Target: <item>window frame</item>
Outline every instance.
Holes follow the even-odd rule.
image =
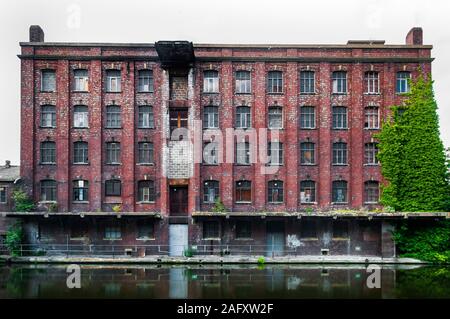
[[[43,202],[56,202],[57,200],[57,183],[55,180],[51,179],[44,179],[40,181],[40,201]]]
[[[72,201],[75,202],[88,202],[89,200],[89,181],[85,180],[73,180],[72,183]],[[81,181],[83,185],[79,185]]]
[[[120,142],[107,142],[106,145],[106,164],[109,165],[117,165],[121,164],[121,147]],[[109,152],[114,152],[115,154],[114,156]],[[118,159],[118,161],[113,161],[113,159]],[[114,145],[115,147],[112,146]]]
[[[376,106],[367,106],[364,111],[364,129],[371,130],[376,130],[380,129],[380,108]],[[373,126],[374,120],[375,119],[376,124],[374,125]]]
[[[7,204],[8,200],[7,195],[7,187],[5,186],[0,186],[0,204]]]
[[[269,141],[267,147],[267,152],[268,160],[267,165],[270,166],[283,166],[284,164],[284,155],[283,142],[279,141]],[[272,159],[272,152],[278,152],[278,162],[273,162]],[[279,146],[278,147],[273,149],[271,147],[275,145]]]
[[[252,239],[252,222],[247,220],[237,220],[235,223],[235,239],[240,240],[247,240]],[[245,227],[241,226],[245,225]]]
[[[348,182],[343,180],[332,181],[332,203],[335,204],[347,204],[348,202]],[[343,194],[343,201],[339,200],[339,195],[337,192],[340,190],[346,190]]]
[[[284,92],[284,76],[283,71],[277,70],[272,70],[267,72],[267,84],[266,86],[267,94],[283,94]]]
[[[337,106],[332,106],[332,129],[335,130],[346,130],[349,128],[348,123],[348,108],[345,106],[335,105]]]
[[[107,105],[106,108],[106,119],[105,128],[108,129],[121,129],[122,127],[122,110],[120,106],[116,105]]]
[[[203,93],[212,94],[220,93],[219,92],[219,71],[215,70],[204,70],[203,73]]]
[[[305,141],[300,143],[300,165],[306,166],[315,165],[316,165],[315,154],[315,143],[310,141]],[[311,156],[310,155],[311,160],[309,162],[305,160],[306,158],[306,152],[310,152]]]
[[[252,123],[251,108],[248,106],[243,106],[238,106],[236,107],[235,116],[235,128],[240,129],[248,129],[252,127]],[[243,123],[247,125],[242,125]]]
[[[252,182],[249,180],[239,180],[235,182],[234,200],[236,204],[247,204],[252,203]],[[245,199],[249,194],[250,199],[249,200],[245,200]],[[246,197],[244,192],[249,193]]]
[[[283,204],[284,202],[284,185],[283,181],[279,180],[269,180],[267,184],[267,202],[270,204]]]
[[[380,184],[378,181],[374,181],[370,180],[371,181],[365,181],[364,184],[364,203],[367,204],[379,204],[380,196]],[[377,200],[373,201],[371,195],[373,196],[375,193],[376,195]]]
[[[219,165],[219,143],[214,141],[208,141],[203,143],[202,160],[202,164],[205,165]],[[210,154],[211,153],[206,153],[206,147],[211,144],[214,144],[212,151],[214,151]],[[212,160],[207,160],[210,159]]]
[[[52,141],[42,141],[40,144],[40,165],[55,165],[56,163],[56,142]],[[45,153],[50,151],[50,154]],[[46,160],[50,158],[51,160],[49,161]],[[48,146],[52,145],[52,147]]]
[[[303,204],[315,204],[316,202],[316,182],[312,180],[304,180],[300,181],[300,203]],[[302,197],[302,193],[307,193],[305,192],[309,189],[309,200],[306,200],[307,196],[308,195],[304,194]]]
[[[203,108],[203,128],[206,129],[219,129],[220,126],[219,121],[219,107],[217,106],[212,105],[208,105]],[[211,124],[212,121],[212,126]]]
[[[371,166],[375,166],[379,165],[379,161],[377,158],[378,150],[379,152],[377,145],[379,144],[374,142],[364,143],[364,165]]]
[[[138,203],[155,203],[156,199],[156,191],[155,182],[152,180],[140,180],[142,181],[138,181]]]
[[[46,105],[41,105],[40,110],[40,127],[42,128],[46,128],[53,129],[57,127],[56,107],[55,105],[45,104]]]
[[[348,94],[348,76],[346,71],[333,71],[332,74],[332,84],[331,86],[332,90],[332,94],[339,95],[344,95]]]
[[[412,76],[411,72],[407,71],[398,71],[396,74],[396,94],[405,94],[410,93],[411,89],[410,83]],[[404,74],[407,77],[403,77]]]
[[[238,94],[251,94],[252,90],[251,85],[251,72],[246,70],[237,70],[235,73],[235,93]]]
[[[220,239],[220,225],[218,221],[214,220],[210,220],[208,221],[203,221],[202,224],[202,240],[215,240]],[[214,225],[213,230],[209,229],[212,225]]]
[[[251,165],[250,147],[250,143],[249,141],[245,141],[239,142],[237,141],[235,145],[235,161],[236,165],[241,165],[246,166]],[[244,158],[245,156],[245,161],[241,161],[240,159]],[[242,152],[246,152],[243,155]],[[244,145],[244,147],[241,146]]]
[[[105,92],[108,93],[121,93],[122,89],[121,84],[122,74],[121,70],[117,69],[107,69],[109,70],[105,70]],[[115,89],[113,91],[113,83],[115,80],[115,86],[114,84]]]
[[[56,77],[56,71],[52,69],[44,69],[42,70],[41,71],[41,86],[40,91],[44,93],[49,93],[56,92],[57,88]],[[53,75],[53,79],[51,79],[52,83],[45,83],[50,79],[45,79],[45,75],[47,74],[48,75]],[[52,88],[47,88],[46,86],[50,86]]]
[[[283,108],[280,106],[270,106],[268,109],[268,119],[267,117],[268,122],[267,125],[268,129],[277,129],[282,130],[284,127],[284,123]],[[279,117],[280,125],[279,127],[273,126],[271,125],[271,121],[273,118],[271,120],[271,115],[272,117],[275,115],[278,117]],[[276,114],[271,113],[271,111],[278,111],[280,112]]]
[[[81,68],[79,69],[74,69],[73,72],[73,91],[76,92],[89,92],[89,71],[90,70]],[[77,76],[77,73],[82,73],[80,72],[84,72],[86,73],[82,75],[78,74]]]
[[[301,95],[307,95],[316,94],[315,81],[315,71],[309,70],[302,70],[301,72],[300,70],[299,80],[300,88],[299,86],[299,91]],[[310,75],[312,74],[312,78],[310,77],[306,77],[307,74]],[[305,88],[309,88],[309,90],[305,90]]]
[[[142,105],[138,106],[138,128],[141,129],[153,129],[155,128],[154,121],[154,117],[153,106],[149,105]],[[148,123],[145,123],[145,118],[148,117],[148,119],[146,119]],[[149,125],[144,125],[144,124],[148,124]]]
[[[338,166],[341,165],[348,165],[348,146],[346,142],[335,142],[334,144],[333,142],[332,153],[332,165]],[[342,158],[342,161],[338,160]]]
[[[140,141],[142,142],[138,142],[138,154],[137,163],[140,165],[147,165],[154,164],[154,146],[153,142],[147,141]],[[145,152],[149,152],[146,155]]]
[[[151,69],[140,69],[142,70],[138,70],[137,92],[140,93],[153,93],[154,91],[154,83],[153,70]],[[145,85],[148,85],[148,89],[146,91],[145,89]],[[148,83],[146,84],[143,82],[147,81]],[[143,74],[146,73],[148,74]]]
[[[370,95],[376,95],[380,94],[380,87],[379,72],[377,71],[366,71],[364,74],[365,92],[363,93]]]
[[[303,130],[312,129],[316,129],[316,107],[307,105],[300,107],[300,129],[305,129]],[[312,123],[313,125],[312,127],[308,127],[303,124]],[[312,110],[313,112],[311,113],[303,112],[306,110]],[[311,122],[311,118],[312,116],[312,120]]]
[[[108,179],[110,180],[105,180],[105,197],[117,197],[121,196],[122,186],[121,180],[119,179]]]
[[[203,203],[206,204],[214,204],[216,200],[220,199],[220,182],[216,180],[205,180],[203,183]],[[214,195],[214,199],[215,200],[211,201],[211,196]],[[213,194],[211,192],[212,190]]]
[[[89,110],[88,106],[84,105],[75,105],[73,109],[73,128],[79,129],[88,128],[89,128]],[[82,125],[77,125],[77,117],[79,121],[81,119],[83,120],[78,123],[83,122]]]
[[[77,165],[80,164],[89,164],[89,147],[88,142],[84,141],[77,141],[73,143],[73,164]],[[79,161],[80,157],[83,160]]]

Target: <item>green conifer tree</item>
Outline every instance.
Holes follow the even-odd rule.
[[[421,71],[417,80],[410,82],[411,90],[407,93],[403,105],[392,107],[392,114],[383,125],[380,133],[376,137],[380,140],[378,157],[381,163],[382,174],[388,183],[382,189],[381,203],[386,206],[391,206],[397,211],[443,211],[449,209],[450,195],[449,179],[444,148],[439,135],[439,128],[436,102],[434,98],[433,83],[430,75],[426,79]]]

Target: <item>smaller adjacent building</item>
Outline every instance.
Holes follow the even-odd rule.
[[[11,165],[10,160],[6,160],[5,165],[0,165],[0,212],[10,212],[13,207],[11,196],[13,189],[17,183],[20,179],[20,166]],[[6,232],[9,226],[13,221],[11,218],[7,218],[4,216],[0,215],[0,245],[3,243]]]

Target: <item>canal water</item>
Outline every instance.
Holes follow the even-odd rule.
[[[0,298],[206,298],[210,299],[239,298],[365,298],[373,299],[388,298],[450,298],[450,267],[400,265],[392,266],[377,266],[368,272],[366,266],[360,265],[218,265],[81,265],[80,274],[81,288],[67,288],[67,265],[28,265],[0,266]],[[376,277],[368,277],[379,272],[378,283]]]

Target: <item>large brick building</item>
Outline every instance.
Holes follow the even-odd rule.
[[[217,244],[233,246],[235,250],[264,250],[269,254],[290,251],[300,254],[358,254],[391,256],[393,252],[389,232],[392,223],[380,217],[337,217],[351,209],[363,212],[378,211],[379,185],[383,182],[376,156],[376,134],[391,105],[400,104],[409,87],[409,79],[417,76],[419,66],[426,73],[431,72],[431,46],[422,44],[422,30],[414,27],[408,34],[404,45],[388,45],[381,41],[350,41],[342,45],[268,45],[194,44],[184,41],[164,41],[142,44],[114,43],[46,43],[41,27],[31,26],[29,42],[21,42],[21,175],[24,185],[38,204],[38,211],[24,216],[29,243],[123,244],[169,245],[173,254],[180,254],[187,244],[199,251]]]

